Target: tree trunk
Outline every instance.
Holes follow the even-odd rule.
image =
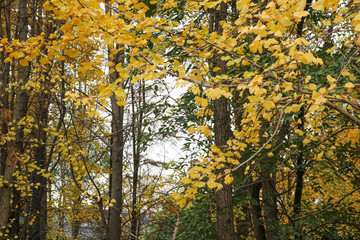
[[[8,145],[9,146],[5,164],[4,163],[2,171],[4,174],[4,180],[8,182],[0,190],[0,225],[4,226],[8,223],[11,205],[11,198],[12,188],[9,187],[13,182],[12,174],[15,170],[15,166],[20,159],[19,157],[23,152],[23,128],[20,126],[18,126],[18,122],[26,116],[27,110],[27,106],[28,96],[25,89],[22,88],[28,80],[29,68],[18,63],[18,85],[15,94],[16,96],[14,105],[13,116],[12,115],[13,126],[15,126],[15,141]],[[27,39],[28,26],[27,15],[27,0],[19,1],[19,38],[20,42],[25,42]]]
[[[303,179],[305,172],[304,162],[303,157],[304,145],[303,143],[304,137],[300,136],[298,138],[298,153],[296,169],[296,177],[295,181],[296,185],[295,187],[294,202],[294,209],[295,217],[298,217],[301,213],[301,206],[303,187]],[[298,125],[298,129],[304,131],[305,111],[304,106],[302,106],[300,111],[299,118],[301,122]],[[296,223],[295,226],[296,230],[295,239],[301,240],[302,238],[302,229],[300,224],[298,227]]]
[[[112,140],[111,138],[111,150],[110,163],[111,167],[110,186],[110,198],[116,201],[113,205],[109,210],[109,218],[108,235],[110,235],[105,238],[112,240],[116,240],[121,239],[122,231],[122,220],[123,192],[122,194],[123,186],[123,159],[124,137],[124,128],[123,124],[124,120],[124,107],[117,104],[117,100],[115,95],[112,95],[111,98],[112,119],[111,124]],[[114,59],[110,58],[110,54],[112,49],[109,46],[108,51],[109,61],[115,62],[115,65],[119,63],[123,63],[124,60],[122,56],[120,56],[121,52],[116,55]],[[119,78],[119,73],[112,67],[110,67],[110,70],[114,70],[109,77],[109,82],[112,83]],[[110,8],[108,4],[108,0],[105,3],[105,13],[111,12]]]
[[[266,239],[269,240],[273,239],[276,235],[276,231],[278,222],[277,215],[278,212],[277,207],[277,201],[276,197],[277,193],[276,188],[276,163],[274,158],[264,158],[261,163],[261,178],[262,182],[263,204],[263,210],[265,223],[265,227]],[[262,123],[260,131],[259,130],[261,144],[263,144],[266,140],[264,135],[271,124],[266,120],[262,119]]]
[[[219,240],[235,240],[233,208],[232,187],[233,186],[222,183],[224,187],[216,192],[217,220],[217,235]],[[215,143],[217,147],[223,151],[226,149],[227,142],[232,136],[232,132],[230,126],[230,115],[228,99],[223,96],[214,101],[214,127]],[[210,17],[210,32],[216,32],[220,35],[223,31],[220,22],[227,19],[227,5],[221,1],[219,10],[213,8]],[[226,73],[226,62],[221,59],[221,55],[214,48],[214,55],[210,60],[210,65],[212,68],[219,67],[219,71],[213,73],[213,76],[224,74]],[[223,174],[222,169],[217,174]]]
[[[251,207],[249,204],[248,198],[251,192],[251,187],[243,188],[242,184],[249,184],[250,182],[246,178],[244,174],[246,165],[237,170],[233,173],[235,179],[233,185],[238,187],[238,189],[234,191],[234,199],[241,199],[240,201],[241,206],[241,210],[245,215],[245,219],[238,217],[235,218],[236,228],[236,235],[238,240],[243,240],[247,239],[251,232]],[[237,91],[234,92],[234,114],[235,128],[237,131],[241,131],[242,127],[241,123],[243,118],[244,110],[245,112],[244,105],[247,101],[247,97],[249,93],[247,90],[241,91],[243,92]],[[236,8],[236,4],[234,7],[235,1],[232,4],[232,9]],[[239,160],[240,163],[247,159],[241,158]],[[235,11],[233,9],[233,14]],[[236,205],[238,203],[233,203]]]
[[[133,85],[131,86],[132,104],[132,112],[133,116],[131,126],[132,124],[133,158],[133,167],[134,167],[133,171],[132,188],[131,223],[131,231],[132,235],[131,239],[136,240],[138,235],[139,230],[140,218],[139,220],[140,213],[137,207],[138,195],[137,193],[139,182],[140,154],[142,141],[142,126],[143,116],[142,107],[145,102],[145,91],[144,82],[139,82],[138,96],[136,96]],[[138,103],[137,110],[135,107],[136,103]]]
[[[6,135],[8,132],[8,125],[11,117],[11,113],[9,103],[9,94],[6,89],[9,85],[10,66],[10,62],[4,63],[5,59],[7,58],[9,54],[3,51],[0,52],[1,64],[1,79],[2,83],[1,85],[0,114],[1,130],[1,134]],[[9,197],[10,189],[4,189],[10,187],[5,183],[0,189],[0,227],[6,225],[7,223],[10,205],[7,204]],[[11,168],[11,164],[8,163],[8,146],[5,142],[5,144],[1,146],[0,167],[0,174],[5,180],[11,178],[9,168]],[[1,38],[6,38],[5,33],[6,31],[8,38],[9,36],[10,27],[8,21],[10,17],[10,5],[7,7],[4,6],[9,3],[1,2],[1,9],[5,8],[5,13],[4,17],[0,14],[0,32]],[[6,28],[4,32],[3,25],[4,27],[3,21],[4,19],[6,24]]]
[[[266,237],[265,230],[262,218],[261,208],[260,203],[260,192],[262,183],[260,182],[256,182],[251,185],[251,199],[250,203],[251,211],[252,223],[256,240],[266,240]]]
[[[38,174],[38,171],[34,171],[33,178],[34,188],[33,186],[32,193],[32,198],[30,212],[32,218],[36,217],[34,223],[30,228],[30,239],[35,240],[46,240],[47,224],[47,179],[40,174]],[[38,101],[36,122],[38,126],[37,136],[38,146],[35,150],[35,163],[38,168],[47,172],[48,168],[48,164],[46,160],[46,144],[47,134],[45,130],[44,130],[47,126],[48,118],[49,98],[48,94],[42,92],[38,94],[40,95]],[[44,81],[44,88],[47,85]],[[34,187],[37,185],[39,187]]]

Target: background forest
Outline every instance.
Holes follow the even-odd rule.
[[[0,0],[0,239],[44,240],[49,239],[123,239],[190,240],[209,239],[230,240],[251,239],[262,240],[285,239],[360,239],[360,17],[360,0],[122,0]]]

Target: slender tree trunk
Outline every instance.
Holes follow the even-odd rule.
[[[35,218],[34,224],[30,228],[30,240],[46,240],[47,224],[47,179],[40,174],[36,171],[34,171],[33,180],[34,186],[39,186],[32,188],[32,193],[33,191],[30,212],[32,217]],[[46,144],[47,134],[45,130],[44,130],[47,126],[48,118],[49,98],[48,94],[41,92],[38,100],[37,113],[36,122],[38,126],[37,136],[38,146],[35,150],[35,163],[38,168],[47,172],[48,168],[48,164],[46,161]],[[42,84],[46,85],[46,82]]]
[[[9,87],[10,64],[9,62],[5,63],[5,59],[10,55],[4,51],[0,52],[1,67],[0,72],[1,79],[2,85],[1,83],[0,102],[0,112],[1,132],[2,135],[6,135],[8,132],[8,125],[11,119],[11,112],[9,104],[9,94],[6,88]],[[3,17],[1,14],[2,12],[0,10],[0,38],[6,38],[5,34],[10,27],[7,21],[9,18],[10,13],[8,7],[5,8],[6,3],[4,2],[0,2],[1,10],[5,9],[5,14]],[[1,146],[0,154],[0,176],[5,176],[5,171],[7,167],[7,162],[8,154],[7,143]],[[1,203],[1,200],[5,199],[0,196],[0,227],[2,226],[3,222],[1,219],[5,219],[7,218],[1,215],[6,212],[2,207],[6,206]],[[0,192],[2,192],[2,187],[0,187]],[[3,26],[6,26],[6,29],[4,30]],[[6,25],[2,23],[5,21]]]
[[[132,114],[133,112],[132,123],[133,151],[133,163],[134,169],[132,185],[132,201],[131,212],[132,210],[131,217],[131,230],[132,236],[131,238],[135,240],[138,235],[138,231],[140,222],[139,215],[140,217],[140,213],[137,207],[138,195],[137,193],[139,182],[140,155],[141,148],[142,134],[142,125],[143,117],[142,106],[144,105],[145,97],[145,90],[143,82],[139,82],[138,96],[136,96],[133,85],[131,86],[132,104]],[[138,103],[137,110],[135,107],[136,103]]]
[[[234,224],[233,207],[232,186],[222,183],[224,187],[216,192],[217,220],[217,235],[219,240],[235,240]],[[232,132],[230,126],[230,115],[228,99],[223,96],[214,101],[214,126],[215,142],[216,146],[224,151],[226,148],[227,142],[232,136]],[[222,34],[222,28],[220,24],[221,21],[226,20],[227,14],[227,5],[223,2],[221,2],[219,10],[213,8],[210,18],[210,32],[217,32],[219,35]],[[224,74],[226,73],[226,61],[221,60],[221,56],[215,48],[213,58],[209,61],[212,68],[218,67],[221,69],[212,75],[214,76]],[[217,173],[222,174],[221,170]]]
[[[305,172],[303,156],[304,147],[303,142],[303,137],[299,137],[298,142],[299,154],[298,152],[297,162],[296,177],[295,181],[296,185],[295,187],[294,204],[294,210],[295,216],[297,216],[301,214],[301,206],[303,187],[303,179]],[[305,111],[304,105],[303,107],[302,105],[300,112],[299,118],[300,122],[298,125],[298,129],[304,131]],[[305,17],[302,17],[301,21],[298,23],[297,28],[297,34],[299,38],[302,37],[305,20]],[[298,234],[295,234],[295,239],[299,239],[299,240],[303,239],[302,234],[302,229],[301,225],[297,226],[294,227],[298,228],[296,230]],[[306,4],[304,10],[304,11],[308,11],[312,2],[312,0],[306,0]]]
[[[261,208],[260,203],[260,192],[262,183],[260,182],[256,182],[258,183],[253,183],[251,186],[251,198],[250,205],[251,211],[252,223],[256,240],[266,240],[266,237],[265,230],[262,218]]]
[[[124,137],[124,128],[123,124],[124,120],[124,107],[117,104],[117,100],[114,94],[111,98],[112,119],[111,126],[112,137],[111,146],[111,155],[110,159],[111,165],[110,188],[110,197],[116,201],[110,209],[109,214],[109,219],[108,234],[107,239],[114,240],[122,239],[122,222],[123,194],[122,192],[123,188],[123,159]],[[109,46],[108,50],[109,60],[115,63],[115,65],[119,63],[123,63],[124,61],[122,56],[120,56],[121,52],[113,59],[110,58],[110,53],[111,49]],[[110,74],[109,82],[112,83],[119,78],[119,74],[113,69],[115,71]],[[105,13],[111,12],[108,3],[110,1],[105,1]]]
[[[265,227],[266,239],[269,240],[274,239],[277,233],[277,229],[278,221],[277,216],[278,212],[276,194],[277,196],[276,183],[276,158],[264,158],[261,163],[261,178],[262,182],[263,204],[263,210],[265,223]],[[262,119],[262,123],[260,131],[260,142],[263,143],[266,141],[265,134],[270,125],[267,120]]]
[[[249,196],[251,197],[251,187],[242,188],[242,184],[250,184],[249,180],[246,180],[246,176],[244,174],[246,166],[241,167],[241,168],[234,172],[234,186],[239,186],[239,190],[234,192],[234,198],[241,199],[241,210],[245,215],[245,219],[238,217],[235,218],[236,228],[236,235],[238,240],[243,240],[247,239],[251,232],[251,207],[248,200]],[[242,127],[241,123],[243,118],[244,110],[244,105],[247,101],[248,91],[246,90],[242,92],[238,91],[234,91],[234,109],[235,127],[237,131],[241,131]],[[233,0],[232,5],[232,9],[237,9],[235,4]],[[245,159],[241,158],[240,157],[239,162],[241,162]],[[241,185],[237,185],[238,182]],[[238,203],[233,203],[236,205]],[[233,14],[235,11],[233,10]]]
[[[13,180],[12,174],[15,170],[15,167],[18,161],[20,160],[19,155],[23,153],[23,130],[21,126],[18,126],[18,122],[26,116],[27,110],[27,104],[28,98],[27,94],[25,90],[22,86],[28,81],[28,76],[29,68],[18,64],[18,85],[15,93],[16,95],[14,106],[13,114],[12,116],[13,126],[15,126],[15,141],[9,146],[5,164],[3,162],[3,167],[2,171],[4,174],[4,180],[8,182],[0,189],[0,225],[4,226],[8,223],[11,205],[11,194],[13,189],[9,187]],[[27,39],[28,26],[27,15],[27,0],[19,1],[19,38],[20,42],[25,42]]]
[[[301,206],[303,187],[303,179],[305,172],[305,170],[303,156],[304,147],[303,142],[303,137],[299,136],[298,143],[298,152],[296,173],[296,177],[295,181],[296,185],[295,187],[294,202],[294,210],[295,216],[299,216],[301,213]],[[304,106],[302,106],[300,111],[300,115],[299,116],[300,122],[298,125],[298,129],[304,131],[305,111]],[[303,239],[302,236],[302,229],[300,225],[298,226],[295,224],[296,231],[295,238],[300,240]]]
[[[116,201],[110,209],[109,230],[109,236],[111,240],[121,239],[122,227],[121,221],[122,207],[122,192],[123,178],[122,180],[123,172],[123,157],[124,135],[123,125],[124,113],[124,107],[117,106],[117,101],[114,96],[111,97],[112,111],[112,134],[111,165],[112,167],[111,178],[111,199],[114,199]],[[116,77],[110,76],[112,82],[113,81],[118,78]]]

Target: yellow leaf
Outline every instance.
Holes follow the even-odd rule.
[[[313,104],[318,105],[324,102],[325,101],[327,100],[322,96],[322,95],[315,91],[313,91],[312,94],[312,99],[315,100],[315,103]]]
[[[72,48],[68,49],[66,49],[64,50],[64,54],[71,58],[75,58],[79,53],[80,51],[76,49]]]
[[[323,11],[324,9],[324,4],[321,2],[316,2],[312,3],[312,8],[319,11]]]
[[[176,192],[174,192],[173,191],[172,196],[174,200],[178,200],[182,199],[182,196]]]
[[[188,184],[192,183],[192,180],[187,177],[185,177],[180,181],[184,184]]]
[[[24,57],[23,59],[19,60],[20,65],[24,66],[28,66],[29,64],[28,59],[27,61]]]
[[[268,111],[269,110],[275,107],[275,103],[272,101],[266,101],[263,105],[264,109]]]
[[[307,87],[307,89],[312,90],[316,90],[317,89],[317,85],[316,85],[312,83],[308,85],[310,86]]]
[[[333,21],[334,23],[338,23],[344,21],[344,18],[342,16],[338,15],[338,17],[337,15]]]
[[[229,175],[226,175],[224,181],[224,183],[228,185],[232,183],[234,179],[234,178]]]
[[[246,166],[244,173],[245,176],[248,172],[250,168],[249,164],[248,166]]]
[[[350,87],[350,89],[355,88],[355,85],[353,83],[349,82],[347,83],[346,83],[344,87],[349,89]]]
[[[256,86],[262,83],[263,77],[260,75],[256,75],[253,79],[249,84],[249,88],[250,87]]]
[[[328,79],[329,83],[333,83],[337,81],[337,80],[329,75],[327,75],[327,81]]]
[[[287,27],[292,25],[292,23],[287,16],[281,16],[280,21],[281,24]]]
[[[206,182],[207,186],[211,189],[217,187],[218,184],[216,183],[214,178],[210,178],[207,182],[207,184]]]
[[[333,47],[327,50],[326,49],[326,53],[331,53],[338,48],[337,46],[333,46]]]
[[[284,83],[283,86],[285,89],[285,91],[289,91],[293,90],[293,88],[292,83],[288,82],[286,83]]]
[[[198,132],[202,132],[206,137],[211,136],[212,136],[211,130],[210,130],[208,126],[199,126],[197,129]]]
[[[354,29],[355,31],[360,32],[360,23],[356,25]]]
[[[260,53],[264,52],[263,51],[262,46],[263,45],[262,42],[263,41],[255,40],[249,45],[250,52],[251,51],[255,53],[258,51]]]
[[[298,129],[296,129],[295,132],[297,134],[300,136],[303,136],[304,134],[302,130]]]
[[[88,114],[89,117],[91,118],[95,116],[96,112],[97,111],[90,111]]]
[[[178,71],[180,64],[176,59],[174,62],[173,71]]]
[[[124,106],[128,103],[126,101],[122,100],[118,101],[117,100],[117,104],[120,106]]]
[[[122,100],[126,99],[126,95],[123,89],[121,88],[119,88],[114,91],[114,92],[116,96],[116,97],[118,100]]]
[[[217,72],[218,71],[222,69],[219,67],[215,67],[213,70],[213,72]]]
[[[300,12],[296,12],[292,15],[294,15],[294,17],[301,18],[306,16],[310,14],[309,13],[308,11],[298,11]]]
[[[188,132],[191,134],[195,133],[196,131],[194,127],[192,126],[188,128],[187,131]]]

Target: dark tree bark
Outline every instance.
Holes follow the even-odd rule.
[[[1,68],[1,82],[2,80],[0,96],[0,112],[1,132],[4,135],[8,133],[8,125],[11,119],[11,111],[9,103],[9,94],[6,89],[9,85],[10,66],[9,62],[5,63],[5,59],[7,58],[9,54],[2,51],[0,52]],[[0,6],[1,6],[0,10],[3,10],[4,8],[4,16],[2,15],[2,11],[0,11],[0,34],[1,38],[10,37],[10,26],[9,22],[10,14],[10,5],[6,5],[10,2],[1,1]],[[7,222],[9,211],[10,205],[7,204],[9,198],[8,194],[9,194],[10,189],[4,189],[9,187],[7,186],[0,187],[0,227],[5,225]],[[11,167],[8,163],[8,144],[1,145],[0,160],[0,176],[4,176],[4,180],[9,178],[9,168]],[[2,27],[5,26],[5,29]]]
[[[294,201],[294,210],[295,216],[299,216],[301,213],[301,205],[303,189],[303,180],[305,172],[304,161],[304,152],[303,137],[299,136],[298,143],[298,151],[296,174],[295,184],[296,184],[295,188]],[[299,118],[300,122],[297,127],[304,132],[305,111],[305,107],[303,105],[300,110]],[[297,26],[297,34],[299,38],[302,37],[305,20],[305,17],[303,17]],[[303,239],[302,234],[302,229],[301,225],[297,227],[295,223],[296,230],[298,234],[295,235],[295,239]],[[313,0],[307,0],[306,5],[304,11],[308,10]]]
[[[246,240],[251,233],[251,207],[249,201],[249,195],[251,198],[251,186],[243,188],[242,184],[249,184],[250,182],[244,174],[246,166],[243,166],[234,172],[234,176],[235,180],[233,185],[238,187],[238,189],[234,191],[234,198],[242,199],[241,211],[245,214],[245,219],[241,219],[240,217],[235,218],[236,228],[236,235],[238,240]],[[246,90],[242,92],[238,91],[234,91],[234,108],[235,128],[238,132],[242,130],[242,125],[241,123],[243,118],[244,110],[244,105],[247,101],[248,91]],[[240,163],[246,159],[240,157],[239,161]],[[238,182],[241,185],[237,185]]]
[[[122,229],[122,224],[121,219],[122,209],[123,195],[122,191],[123,181],[123,158],[124,136],[123,122],[124,120],[124,107],[117,106],[117,101],[114,95],[111,98],[112,115],[111,132],[112,130],[111,167],[112,170],[111,175],[111,199],[114,199],[116,201],[110,209],[109,230],[109,239],[114,240],[121,239]],[[114,82],[118,77],[118,73],[115,72],[110,75],[110,82]]]
[[[15,167],[19,160],[19,156],[24,152],[23,145],[23,128],[17,123],[26,116],[27,110],[28,95],[23,87],[28,80],[29,67],[18,64],[18,84],[15,93],[15,100],[12,117],[13,126],[15,126],[15,141],[8,144],[7,153],[5,164],[2,162],[2,170],[4,178],[8,183],[0,189],[0,225],[4,226],[8,223],[11,206],[11,194],[14,189],[10,188],[10,184],[12,184],[13,180],[12,174],[15,170]],[[28,27],[27,0],[22,0],[24,1],[19,1],[19,13],[18,17],[19,27],[19,38],[20,42],[25,42],[27,39]],[[19,221],[16,218],[15,221]],[[10,24],[10,19],[8,20]]]
[[[111,144],[111,150],[110,163],[111,167],[110,186],[110,197],[116,201],[110,209],[109,214],[109,219],[108,234],[105,238],[112,240],[122,239],[122,217],[121,219],[123,204],[123,160],[124,136],[124,107],[117,104],[117,100],[114,94],[111,98],[111,106],[112,112],[111,131],[112,135]],[[110,53],[111,49],[109,46],[108,50],[109,60],[115,63],[115,65],[124,61],[122,56],[120,56],[121,52],[116,55],[114,59],[110,58]],[[110,74],[109,78],[109,82],[112,83],[119,78],[119,74],[116,70]],[[110,1],[105,1],[105,13],[111,12],[108,3]]]
[[[132,125],[133,162],[133,171],[132,188],[131,221],[131,232],[132,234],[131,239],[136,240],[138,236],[139,230],[140,218],[139,220],[140,213],[137,208],[138,196],[139,179],[140,157],[142,141],[142,135],[143,113],[142,108],[145,103],[145,87],[144,82],[140,81],[139,84],[138,94],[134,90],[134,85],[131,86],[132,104],[132,113],[133,111],[132,121],[131,125]],[[137,109],[135,106],[137,102]]]
[[[250,203],[251,211],[252,223],[256,240],[266,240],[266,237],[265,230],[262,218],[262,212],[260,204],[260,191],[262,186],[262,182],[256,182],[251,185],[251,199]]]
[[[233,207],[232,186],[222,183],[224,187],[216,192],[217,220],[217,235],[219,240],[235,240],[234,224]],[[227,141],[232,137],[232,132],[230,126],[230,115],[228,99],[223,96],[214,101],[214,127],[215,143],[218,148],[224,151],[226,150]],[[216,32],[220,35],[223,31],[220,22],[227,19],[227,5],[223,1],[217,9],[212,9],[210,16],[210,31]],[[213,74],[213,76],[224,74],[226,73],[226,62],[221,59],[221,55],[214,48],[214,55],[210,60],[210,66],[213,68],[218,67],[222,69]],[[223,171],[219,170],[217,174],[222,174]]]
[[[32,190],[32,198],[31,203],[30,214],[35,220],[33,224],[30,228],[30,235],[29,239],[36,240],[46,240],[47,224],[47,179],[40,174],[34,170],[33,179],[34,186]],[[46,147],[47,133],[44,129],[47,127],[48,117],[49,99],[49,95],[43,92],[39,93],[36,118],[36,122],[38,126],[37,135],[38,147],[35,148],[35,163],[38,168],[47,172],[48,166],[46,154],[47,152]],[[45,81],[44,86],[48,85]]]

